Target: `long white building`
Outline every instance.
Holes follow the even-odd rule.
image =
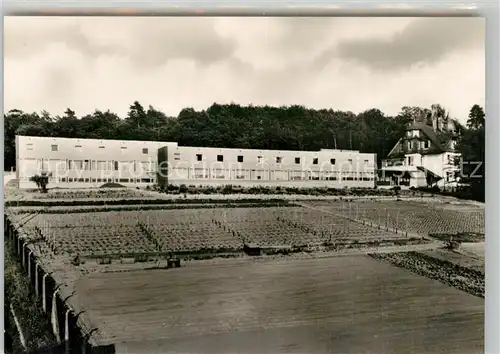
[[[45,172],[50,173],[49,188],[85,188],[98,187],[110,181],[131,187],[143,187],[157,183],[157,172],[161,170],[168,174],[168,183],[178,185],[182,184],[199,186],[218,185],[306,187],[330,187],[334,188],[353,187],[371,188],[375,187],[376,165],[376,155],[347,150],[292,151],[206,148],[198,147],[183,147],[174,142],[102,140],[96,139],[78,139],[43,137],[16,136],[16,176],[19,181],[19,187],[24,189],[36,187],[29,180],[31,176]],[[158,149],[167,147],[167,161],[158,164]]]

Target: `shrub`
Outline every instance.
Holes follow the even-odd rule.
[[[179,192],[182,194],[184,194],[188,192],[188,188],[185,184],[181,184],[179,187]]]
[[[233,189],[232,185],[228,184],[230,185],[225,185],[223,189],[222,188],[222,193],[225,194],[229,194],[233,193]]]

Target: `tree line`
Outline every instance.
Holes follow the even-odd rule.
[[[311,109],[297,105],[279,107],[230,104],[219,104],[215,103],[205,110],[196,110],[192,108],[185,108],[175,117],[168,116],[152,106],[146,108],[137,101],[130,105],[127,115],[122,117],[111,111],[96,110],[92,113],[78,116],[76,112],[68,108],[62,116],[53,116],[49,112],[29,113],[15,109],[4,114],[4,163],[5,171],[15,167],[15,135],[131,140],[175,141],[181,146],[190,146],[255,149],[297,150],[342,149],[350,149],[377,154],[378,164],[385,157],[403,134],[408,123],[419,117],[430,114],[429,108],[409,106],[402,107],[400,112],[395,116],[388,115],[375,108],[356,114],[352,112],[329,109]],[[467,127],[463,127],[464,133],[458,148],[464,152],[467,159],[484,159],[484,112],[480,106],[474,105],[471,110]]]

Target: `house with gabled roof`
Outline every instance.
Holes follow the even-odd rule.
[[[406,128],[405,135],[401,137],[383,161],[378,173],[378,186],[423,187],[427,186],[452,187],[456,186],[459,180],[460,168],[458,164],[460,153],[455,149],[462,129],[459,122],[451,118],[437,105],[433,105],[429,114],[424,117],[416,117]]]

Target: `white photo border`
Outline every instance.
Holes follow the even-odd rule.
[[[244,1],[233,0],[225,1],[183,0],[171,1],[109,1],[83,0],[75,1],[29,0],[25,1],[3,0],[2,29],[5,15],[58,15],[73,16],[77,15],[152,16],[168,15],[173,16],[263,16],[414,16],[480,16],[486,18],[486,114],[487,118],[486,145],[486,197],[485,226],[486,233],[485,254],[486,284],[485,307],[485,353],[495,354],[500,352],[500,302],[499,274],[500,266],[500,187],[495,176],[500,176],[500,152],[499,61],[499,4],[497,0],[483,0],[468,4],[461,1],[413,1],[409,2],[393,1],[373,1],[357,2],[328,0],[323,1],[294,0],[285,2],[279,1]],[[0,315],[0,328],[3,328],[4,317]],[[4,108],[4,94],[0,101],[0,107]],[[0,348],[3,348],[3,332],[0,338]],[[3,275],[4,264],[1,256],[1,270]],[[2,276],[0,283],[3,290],[4,282]],[[3,51],[3,34],[0,40]],[[0,295],[3,304],[4,291]],[[3,255],[3,241],[0,247]],[[3,69],[0,73],[3,82]],[[0,128],[3,136],[3,123]],[[3,195],[3,182],[0,187]]]

